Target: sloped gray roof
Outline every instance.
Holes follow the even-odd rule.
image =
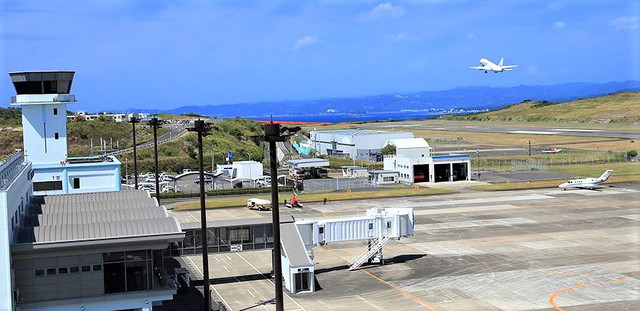
[[[36,245],[42,245],[66,242],[81,242],[129,238],[155,237],[171,235],[177,236],[184,235],[176,219],[169,216],[165,208],[158,205],[156,200],[150,197],[146,191],[119,191],[113,192],[62,195],[49,196],[45,197],[40,213],[37,217],[37,227],[21,228],[17,243],[32,243]]]
[[[290,263],[291,267],[304,267],[313,266],[313,264],[309,258],[305,247],[301,238],[297,230],[295,223],[285,223],[280,225],[281,232],[280,237],[282,248],[284,252]]]

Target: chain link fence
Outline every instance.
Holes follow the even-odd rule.
[[[324,190],[337,190],[356,189],[371,188],[375,188],[375,184],[371,183],[368,178],[336,178],[334,179],[312,179],[303,181],[304,189],[305,191]]]

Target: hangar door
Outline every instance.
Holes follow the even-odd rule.
[[[452,164],[453,168],[453,179],[454,181],[459,180],[466,180],[467,178],[468,169],[467,167],[467,163],[454,163]]]
[[[435,164],[434,167],[434,182],[449,181],[450,169],[450,164],[446,163],[448,164]]]
[[[414,181],[412,182],[428,182],[429,180],[429,165],[427,164],[425,165],[414,165],[413,167],[413,171]]]

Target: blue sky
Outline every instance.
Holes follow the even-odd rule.
[[[640,80],[640,6],[637,1],[462,1],[413,0],[399,1],[243,1],[25,0],[5,0],[0,3],[0,96],[5,108],[14,92],[6,72],[19,70],[66,69],[77,71],[72,92],[78,96],[78,103],[69,109],[91,111],[159,108],[166,109],[186,105],[209,105],[354,96],[450,89],[461,86],[484,86],[545,85],[572,82],[598,82]],[[513,72],[487,74],[467,68],[477,65],[481,56],[496,61],[505,56],[505,64],[519,64]]]

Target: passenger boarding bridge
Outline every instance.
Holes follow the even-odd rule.
[[[345,218],[317,219],[305,219],[295,220],[289,215],[281,217],[282,275],[286,287],[291,293],[315,291],[313,255],[313,247],[345,241],[368,240],[367,247],[350,261],[350,270],[355,270],[367,262],[383,263],[382,248],[391,240],[412,236],[414,231],[414,217],[412,208],[373,208],[366,211],[365,215]],[[222,252],[269,248],[273,246],[273,234],[270,221],[266,216],[259,218],[209,222],[208,230],[213,238],[209,240],[209,252]],[[180,243],[175,251],[185,255],[201,252],[202,247],[201,242],[197,237],[199,233],[199,225],[195,223],[181,225],[186,234],[184,242]]]

